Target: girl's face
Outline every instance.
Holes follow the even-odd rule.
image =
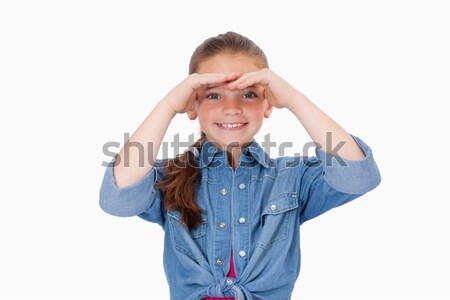
[[[261,128],[264,117],[268,118],[273,108],[264,97],[264,88],[258,85],[240,90],[228,90],[220,86],[202,89],[198,93],[197,101],[195,101],[195,111],[198,118],[201,129],[205,134],[208,140],[212,143],[219,149],[225,150],[229,147],[242,147],[251,142],[253,138]],[[220,54],[202,62],[198,68],[197,73],[221,73],[228,74],[233,72],[244,73],[253,72],[260,69],[252,58],[242,54]]]

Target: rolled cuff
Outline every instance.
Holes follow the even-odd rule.
[[[113,168],[117,155],[116,155],[108,165],[104,175],[100,191],[100,197],[99,204],[103,211],[112,215],[122,217],[135,216],[147,210],[151,205],[155,195],[154,184],[158,178],[157,177],[156,168],[152,168],[143,178],[131,185],[121,188],[116,185],[116,183],[113,172]]]
[[[381,180],[381,176],[377,165],[374,159],[371,148],[359,138],[353,135],[351,135],[354,140],[365,154],[365,158],[361,160],[349,160],[326,152],[318,148],[315,149],[316,155],[322,162],[324,180],[333,188],[338,191],[350,194],[363,194],[368,192],[380,184]]]

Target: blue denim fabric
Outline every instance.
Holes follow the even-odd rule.
[[[218,149],[208,142],[203,145],[198,158],[201,171],[201,181],[196,187],[198,205],[203,211],[203,223],[190,232],[179,224],[180,215],[178,211],[166,211],[163,207],[163,196],[160,190],[154,188],[154,182],[164,177],[160,159],[145,177],[131,186],[120,188],[116,186],[113,171],[114,157],[105,173],[100,192],[100,206],[107,213],[121,217],[138,216],[145,220],[159,224],[165,230],[163,262],[172,300],[199,300],[205,297],[233,297],[238,300],[281,300],[290,299],[300,268],[300,225],[305,222],[331,209],[346,203],[375,188],[382,180],[370,148],[358,137],[352,136],[367,156],[362,160],[344,160],[346,167],[317,147],[315,157],[280,157],[272,160],[256,141],[241,152],[238,166],[234,172],[228,163],[226,153]],[[237,278],[227,278],[230,266],[230,251],[233,251],[235,269]]]

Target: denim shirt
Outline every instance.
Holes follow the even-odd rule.
[[[172,300],[198,300],[208,297],[233,297],[237,300],[283,300],[290,299],[300,268],[300,225],[305,222],[331,209],[346,203],[375,188],[382,180],[370,148],[358,137],[352,136],[367,157],[361,160],[338,160],[320,149],[315,149],[316,157],[285,156],[272,159],[255,140],[241,152],[236,170],[229,165],[226,153],[207,142],[203,145],[198,158],[202,176],[196,187],[196,202],[203,212],[203,222],[191,232],[179,224],[180,212],[164,210],[162,192],[154,187],[154,183],[164,177],[163,160],[158,160],[148,174],[136,183],[122,188],[116,186],[113,171],[114,157],[106,170],[100,191],[100,206],[107,213],[120,217],[137,216],[147,221],[159,224],[165,230],[163,264]],[[228,277],[231,250],[233,254],[236,278]]]

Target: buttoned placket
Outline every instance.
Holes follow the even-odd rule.
[[[234,250],[235,255],[233,255],[235,263],[235,271],[236,275],[241,274],[248,261],[249,247],[249,228],[247,220],[250,206],[248,192],[248,188],[251,168],[239,165],[236,169],[234,176],[233,195],[232,204],[233,202],[232,219],[236,220],[232,225],[234,230],[234,234],[232,244],[235,248]]]
[[[224,161],[222,165],[216,169],[219,183],[218,188],[219,197],[217,203],[216,217],[217,223],[215,229],[216,233],[214,249],[214,253],[216,261],[215,266],[215,272],[217,277],[226,276],[226,271],[225,267],[230,264],[224,264],[230,257],[230,251],[237,251],[237,255],[233,255],[236,275],[243,270],[248,260],[249,245],[248,234],[249,227],[247,220],[247,216],[250,203],[248,203],[248,181],[250,177],[250,168],[246,167],[238,166],[235,171]]]
[[[215,272],[216,280],[219,280],[225,276],[226,276],[225,269],[226,265],[225,262],[229,262],[231,244],[232,242],[230,237],[232,228],[231,214],[231,206],[232,188],[231,183],[233,174],[230,167],[226,165],[226,156],[221,165],[214,169],[219,183],[217,187],[218,189],[218,196],[215,214],[216,223],[215,227],[214,250],[215,264],[214,268]]]

